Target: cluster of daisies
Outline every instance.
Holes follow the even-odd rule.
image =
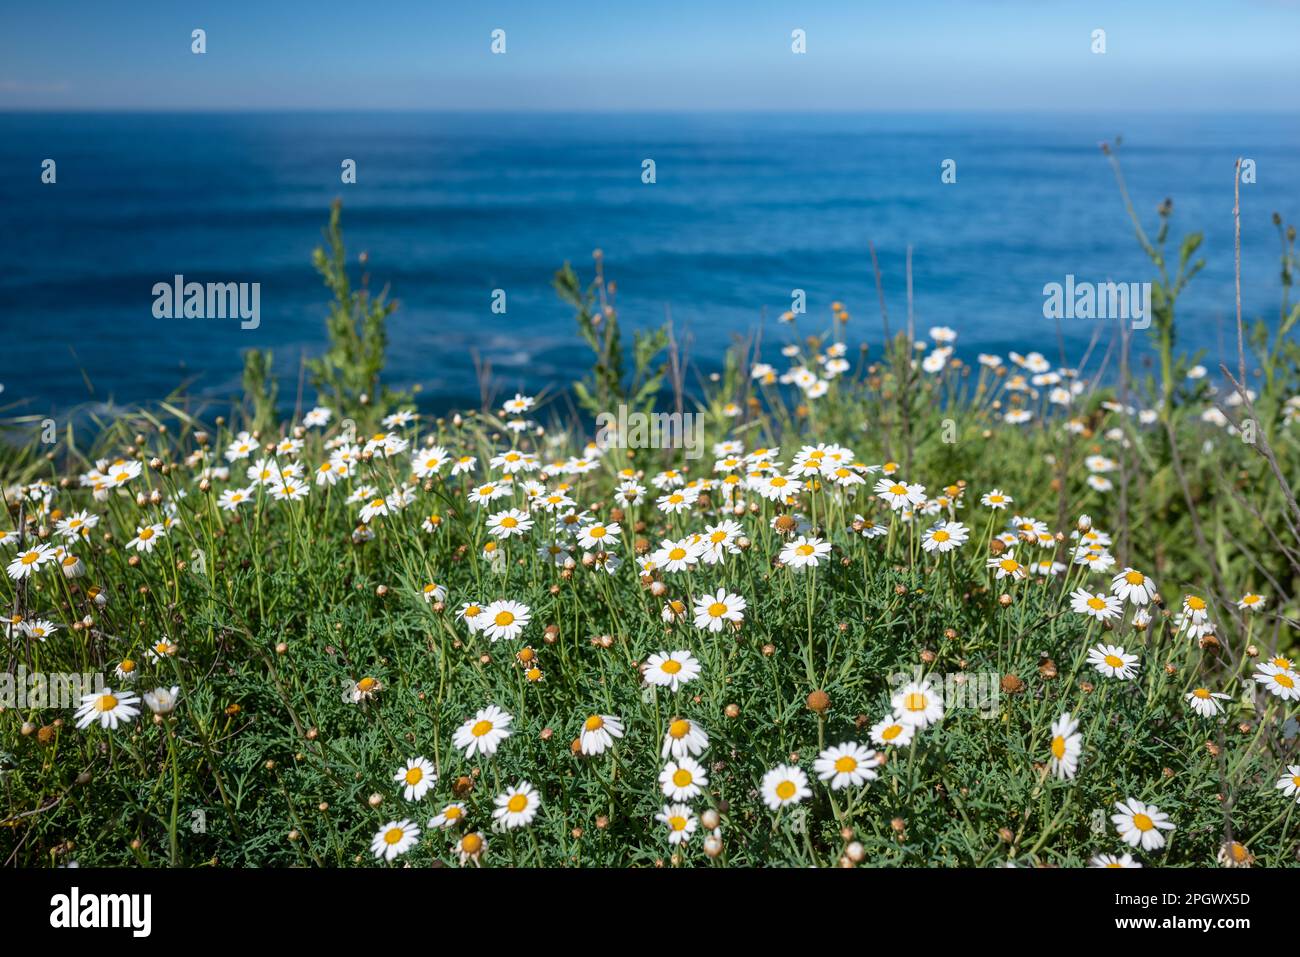
[[[287,436],[268,442],[240,431],[218,453],[203,440],[186,461],[201,494],[226,513],[304,506],[311,495],[342,499],[354,543],[365,544],[398,522],[427,536],[446,535],[449,510],[470,530],[477,557],[498,572],[523,551],[569,573],[580,567],[613,576],[630,572],[659,599],[665,624],[687,621],[710,635],[742,627],[751,603],[726,586],[698,587],[702,573],[720,568],[761,541],[776,541],[765,559],[792,574],[816,571],[840,549],[825,530],[828,514],[845,516],[838,529],[849,542],[887,538],[947,563],[967,554],[1001,588],[1032,578],[1061,580],[1069,611],[1087,619],[1088,634],[1124,623],[1139,633],[1156,626],[1152,606],[1163,605],[1155,581],[1135,567],[1118,567],[1110,537],[1082,515],[1068,535],[1013,507],[1013,497],[997,487],[980,495],[981,516],[965,518],[970,494],[962,481],[935,490],[905,479],[897,462],[864,463],[851,448],[832,443],[804,444],[785,461],[779,448],[747,448],[737,439],[716,443],[707,475],[667,468],[652,475],[613,464],[603,446],[591,442],[578,455],[553,458],[512,445],[487,454],[455,453],[418,432],[418,414],[408,410],[389,415],[369,437],[345,429],[319,443],[321,459],[305,459],[307,430],[328,428],[334,413],[318,406]],[[78,478],[95,503],[109,507],[64,512],[55,506],[61,489],[44,481],[5,491],[48,531],[34,541],[24,528],[3,532],[7,576],[16,583],[50,574],[72,580],[87,575],[86,545],[105,517],[123,518],[111,507],[132,496],[142,519],[122,546],[132,564],[173,548],[195,511],[181,506],[193,491],[170,482],[168,494],[150,485],[138,458],[103,459]],[[670,846],[685,845],[702,829],[704,850],[711,858],[723,853],[721,818],[709,801],[708,732],[696,720],[675,713],[664,726],[657,777],[644,783],[663,797],[655,821]],[[812,776],[832,793],[869,786],[894,749],[907,748],[945,717],[942,691],[920,677],[897,690],[867,736],[822,748],[811,764]],[[422,832],[445,833],[462,864],[480,863],[491,833],[529,827],[543,811],[541,791],[524,778],[496,793],[489,820],[478,820],[467,802],[451,799],[421,826],[409,817],[386,822],[373,837],[373,855],[390,862],[416,846]],[[422,582],[423,600],[452,610],[464,629],[491,642],[520,642],[533,623],[533,609],[517,599],[453,593],[446,582]],[[107,688],[86,696],[75,714],[77,728],[115,730],[140,716],[142,705],[161,718],[176,710],[180,688],[161,686],[143,694]],[[1017,369],[1001,388],[1067,406],[1081,386],[1070,370],[1054,370],[1040,354],[1010,355]],[[768,365],[752,369],[760,385],[796,384],[810,400],[820,397],[850,368],[841,345],[814,356],[780,376]],[[1131,797],[1116,804],[1111,818],[1120,840],[1137,851],[1159,850],[1175,825],[1156,807]],[[493,757],[512,734],[513,715],[491,703],[463,721],[451,739],[466,759]],[[756,783],[761,803],[778,815],[815,796],[809,773],[794,760],[769,768]],[[651,653],[638,668],[644,684],[674,696],[702,676],[705,667],[689,649]],[[1066,711],[1052,721],[1044,768],[1062,780],[1074,779],[1084,756],[1084,735],[1077,717]],[[627,729],[619,714],[592,713],[575,719],[574,752],[596,759],[617,748]],[[1207,599],[1187,593],[1172,620],[1172,639],[1214,643],[1217,631]],[[1107,680],[1131,681],[1141,673],[1140,655],[1105,639],[1087,647],[1086,662]],[[1285,703],[1300,699],[1300,673],[1289,659],[1278,656],[1259,662],[1252,680]],[[417,803],[437,792],[435,764],[416,754],[392,776],[406,802]],[[120,689],[138,680],[137,651],[153,666],[178,656],[177,645],[165,637],[118,659],[113,671]],[[47,641],[65,627],[43,616],[15,614],[4,622],[6,636]],[[536,400],[518,394],[500,409],[506,432],[517,437],[542,434],[528,415]],[[1201,719],[1218,718],[1232,697],[1222,690],[1196,686],[1184,694],[1187,708]],[[936,327],[918,365],[932,375],[952,364],[953,330]],[[582,504],[581,484],[592,472],[611,477],[616,516]],[[662,523],[658,544],[635,548],[626,512]],[[1091,488],[1107,492],[1117,461],[1097,454],[1085,460]],[[363,706],[384,690],[377,678],[363,677],[350,684],[344,699]],[[530,682],[542,679],[534,651],[526,645],[515,655]],[[1300,766],[1290,766],[1276,787],[1300,802]],[[1130,855],[1098,854],[1095,866],[1139,866]],[[1263,609],[1265,597],[1249,592],[1236,603],[1243,614]],[[94,607],[108,602],[104,590],[93,585],[84,592]],[[1005,373],[1001,357],[980,355],[981,366]],[[1005,414],[1008,422],[1028,421],[1029,409],[1020,406]],[[683,582],[686,599],[669,597],[673,582]],[[89,614],[73,627],[93,627]]]

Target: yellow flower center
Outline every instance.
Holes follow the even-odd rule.
[[[481,720],[474,724],[471,730],[472,735],[476,737],[481,737],[490,732],[493,728],[492,722],[485,720]]]
[[[902,726],[898,724],[894,724],[885,729],[882,733],[881,737],[887,741],[891,741],[900,735],[903,730]]]
[[[669,559],[675,561],[683,559],[687,554],[686,550],[679,547],[676,547],[669,551]]]
[[[1115,655],[1107,654],[1104,659],[1106,664],[1113,668],[1118,668],[1123,667],[1124,661]]]
[[[602,526],[594,526],[589,532],[590,537],[595,538],[603,538],[606,534],[606,528]]]
[[[527,797],[521,793],[517,793],[511,797],[507,805],[507,809],[513,813],[518,813],[523,811],[526,807],[528,803]]]
[[[713,602],[708,609],[708,614],[712,617],[717,618],[723,616],[727,611],[727,604],[720,602]]]
[[[416,785],[423,779],[423,771],[418,767],[413,767],[408,769],[405,775],[405,780],[408,785]]]
[[[806,557],[814,553],[815,549],[812,545],[806,544],[802,544],[795,549],[796,553],[801,556]]]
[[[1133,822],[1135,827],[1141,831],[1145,832],[1154,828],[1154,824],[1151,818],[1145,814],[1140,813],[1133,816]]]
[[[1137,586],[1144,584],[1145,578],[1142,573],[1135,571],[1130,571],[1125,574],[1124,578],[1129,584]]]
[[[1094,610],[1101,610],[1106,607],[1106,603],[1104,599],[1098,596],[1094,596],[1087,599],[1087,605]]]
[[[850,773],[857,769],[858,763],[856,759],[850,756],[846,755],[836,760],[834,764],[835,770],[840,773]]]
[[[682,668],[681,662],[671,659],[670,659],[662,663],[661,668],[662,671],[668,674],[676,674],[680,672]]]
[[[1289,689],[1294,687],[1294,681],[1286,674],[1278,674],[1274,676],[1277,684]]]
[[[393,827],[386,831],[384,835],[384,840],[387,845],[396,845],[401,841],[405,834],[404,829],[397,827]]]
[[[797,789],[795,784],[789,780],[784,780],[777,785],[775,789],[776,796],[784,801],[788,800],[794,796]]]
[[[673,783],[679,788],[684,787],[692,783],[693,776],[689,770],[680,767],[673,775],[672,778]]]
[[[461,848],[463,852],[469,855],[477,854],[481,850],[483,843],[482,838],[476,834],[470,834],[464,836],[461,841]]]
[[[1211,698],[1211,693],[1205,688],[1197,688],[1191,693],[1196,697],[1205,700]]]
[[[136,666],[133,660],[126,659],[120,663],[119,668],[122,672],[127,673],[134,671]]]
[[[898,495],[905,495],[907,491],[905,486],[898,484],[893,484],[889,490],[891,494]]]
[[[1189,596],[1187,599],[1187,606],[1194,611],[1199,611],[1204,610],[1207,606],[1204,600],[1196,596]]]
[[[448,821],[458,820],[463,815],[461,810],[458,806],[452,805],[444,809],[443,816]]]
[[[680,815],[675,815],[669,818],[668,823],[671,830],[675,832],[683,831],[687,826],[687,819]]]
[[[1059,760],[1065,756],[1066,750],[1066,743],[1064,737],[1059,735],[1054,737],[1051,743],[1051,750],[1054,757]]]
[[[512,624],[515,620],[515,616],[511,612],[503,610],[496,615],[494,620],[497,625],[501,627],[506,627]]]
[[[939,529],[934,532],[932,536],[933,540],[937,542],[947,542],[951,537],[950,533],[943,529]]]
[[[690,731],[690,723],[684,719],[678,719],[671,722],[668,732],[671,737],[679,740],[685,737]]]
[[[584,726],[587,731],[595,731],[603,728],[604,722],[600,715],[591,715],[586,721]]]
[[[33,564],[40,558],[40,553],[36,551],[32,551],[22,555],[22,564],[26,566]]]
[[[927,700],[925,695],[920,692],[912,692],[907,695],[904,702],[904,707],[910,711],[923,711],[927,706]]]
[[[109,712],[115,709],[119,703],[117,698],[110,694],[105,694],[100,696],[97,702],[97,707],[100,712]]]
[[[366,692],[372,690],[377,684],[377,680],[370,677],[365,677],[359,681],[357,686],[359,690]]]
[[[142,540],[148,540],[152,538],[154,534],[153,528],[144,528],[139,533],[139,538]]]

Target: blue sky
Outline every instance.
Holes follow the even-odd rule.
[[[788,2],[715,0],[507,2],[234,0],[220,3],[52,1],[5,4],[0,16],[0,109],[101,109],[816,110],[1146,109],[1293,110],[1300,81],[1300,0],[953,0]],[[190,33],[196,26],[207,30],[208,53],[190,53]],[[796,27],[807,31],[807,55],[791,54],[790,33]],[[506,30],[507,55],[490,54],[490,32]],[[1106,30],[1107,54],[1090,53],[1090,33]]]

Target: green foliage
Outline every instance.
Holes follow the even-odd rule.
[[[278,396],[278,383],[272,372],[272,351],[251,349],[245,352],[242,380],[246,405],[252,408],[252,428],[256,430],[265,430],[272,426],[275,421],[276,404]]]
[[[326,246],[313,250],[313,264],[334,296],[326,323],[329,346],[323,355],[307,362],[311,381],[325,400],[332,403],[341,416],[361,422],[380,418],[387,409],[407,398],[406,394],[392,392],[380,382],[388,342],[386,324],[388,317],[397,309],[397,303],[387,299],[387,288],[374,297],[365,285],[355,289],[349,275],[341,225],[341,201],[333,202],[325,234]]]
[[[597,277],[585,291],[570,265],[566,263],[554,276],[553,285],[560,299],[574,308],[579,333],[594,355],[592,373],[572,386],[581,407],[593,415],[614,411],[618,405],[626,405],[631,412],[647,412],[653,410],[665,376],[666,364],[655,362],[670,344],[669,329],[663,326],[648,332],[634,331],[630,372],[625,366],[623,339],[616,310],[606,300],[607,288],[598,264]]]

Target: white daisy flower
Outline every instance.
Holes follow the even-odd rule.
[[[474,717],[467,719],[454,735],[453,742],[456,747],[464,750],[467,758],[473,757],[476,753],[488,756],[494,754],[502,741],[513,733],[508,729],[513,716],[494,705],[490,705],[476,713]]]
[[[397,856],[411,849],[418,841],[420,829],[409,820],[390,821],[378,831],[372,841],[371,849],[376,858],[391,861]]]
[[[1142,850],[1154,850],[1165,846],[1165,836],[1160,831],[1175,829],[1175,825],[1155,805],[1149,805],[1137,800],[1131,799],[1127,802],[1118,802],[1114,805],[1118,813],[1111,816],[1112,822],[1116,825],[1120,838],[1128,844],[1135,847],[1141,846]]]
[[[436,783],[437,775],[433,766],[426,758],[417,756],[408,760],[404,766],[394,774],[394,781],[403,785],[403,797],[409,801],[420,801]]]
[[[856,742],[846,742],[823,750],[814,763],[814,771],[820,780],[829,781],[832,790],[840,790],[849,786],[860,786],[879,777],[874,769],[880,762],[875,751]]]
[[[532,822],[540,806],[540,796],[530,783],[525,780],[495,798],[496,807],[492,814],[494,820],[500,822],[507,830],[526,826]]]
[[[760,793],[766,805],[772,810],[776,811],[788,805],[796,804],[812,795],[805,772],[797,766],[789,765],[780,765],[765,773],[760,786]]]
[[[698,677],[701,671],[700,664],[689,651],[680,650],[667,653],[656,653],[649,656],[643,670],[645,679],[651,685],[668,687],[674,693],[684,684]]]

